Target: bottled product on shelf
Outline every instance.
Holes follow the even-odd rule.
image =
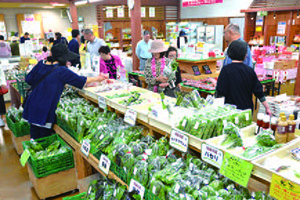
[[[295,138],[295,134],[296,122],[294,120],[294,115],[290,115],[289,118],[288,122],[287,120],[288,125],[287,134],[287,142],[288,142],[294,139]]]
[[[286,116],[281,116],[281,117],[278,123],[277,132],[276,130],[275,136],[277,143],[282,144],[287,142],[287,133],[288,123],[286,121]]]

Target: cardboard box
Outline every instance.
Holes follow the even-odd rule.
[[[42,199],[55,196],[77,189],[76,172],[75,168],[74,168],[56,173],[45,177],[40,178],[36,178],[30,166],[28,164],[27,167],[29,175],[30,180],[39,198]]]
[[[30,135],[20,136],[22,137],[17,137],[12,133],[14,132],[10,131],[11,133],[11,137],[13,141],[13,143],[17,153],[19,154],[17,155],[21,155],[23,151],[23,149],[22,142],[25,141],[29,141],[30,139]]]

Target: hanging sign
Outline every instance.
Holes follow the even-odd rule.
[[[146,17],[146,8],[145,7],[141,7],[141,17]]]
[[[149,10],[149,17],[155,17],[155,7],[150,7]]]
[[[177,129],[172,129],[170,135],[170,146],[171,146],[176,149],[182,152],[187,152],[189,140],[188,136],[185,135],[184,132]]]
[[[278,22],[277,33],[279,35],[285,35],[286,26],[286,22]]]
[[[102,153],[99,161],[99,168],[107,175],[108,175],[110,168],[111,162],[109,158],[103,154]]]
[[[124,16],[124,9],[125,8],[121,7],[117,9],[118,15],[119,18],[123,18]]]
[[[107,7],[106,12],[106,17],[109,18],[113,18],[113,10],[112,9],[108,9]]]
[[[281,200],[293,200],[300,199],[300,186],[280,176],[273,173],[272,178],[270,190],[270,195],[275,198]]]
[[[210,4],[223,3],[223,0],[182,0],[182,7],[200,6],[203,5]]]
[[[204,143],[202,143],[201,148],[201,156],[202,160],[203,160],[212,165],[216,167],[221,168],[221,167],[223,160],[223,152],[220,150],[214,147]]]
[[[252,172],[253,164],[250,163],[238,157],[232,155],[228,153],[225,153],[225,154],[222,165],[220,171],[221,174],[235,182],[245,187],[247,187],[250,177]]]

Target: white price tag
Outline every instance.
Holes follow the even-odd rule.
[[[213,102],[213,106],[220,106],[220,107],[224,106],[225,100],[225,98],[223,97],[221,98],[215,98]]]
[[[129,187],[129,192],[133,192],[131,191],[136,190],[141,197],[141,199],[143,199],[145,191],[145,189],[143,185],[133,179],[131,179]]]
[[[129,124],[133,126],[135,125],[137,116],[137,112],[134,111],[130,109],[127,109],[124,117],[124,121]]]
[[[201,150],[201,156],[202,160],[216,167],[220,168],[222,164],[224,155],[222,151],[214,147],[207,144],[202,143]]]
[[[170,139],[170,146],[171,146],[176,149],[182,152],[187,152],[189,139],[188,136],[186,136],[184,132],[177,129],[173,129],[171,130]]]
[[[245,113],[246,121],[250,121],[249,120],[250,116],[249,118],[249,113]]]
[[[84,155],[88,157],[89,155],[90,148],[90,144],[89,140],[83,140],[81,147],[81,151]]]
[[[99,168],[107,175],[108,175],[110,168],[111,162],[108,157],[103,154],[102,154],[100,158],[99,164]]]
[[[199,124],[201,124],[197,121],[194,127],[195,131],[196,130],[199,128]]]
[[[235,117],[235,124],[237,125],[239,122],[239,118],[237,117]]]
[[[228,124],[226,119],[224,119],[223,122],[224,127],[226,127]]]
[[[107,106],[105,98],[101,96],[99,96],[98,99],[98,104],[100,108],[105,109],[107,108]]]

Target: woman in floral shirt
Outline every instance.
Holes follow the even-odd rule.
[[[168,78],[163,75],[164,69],[165,67],[169,65],[170,61],[169,59],[164,57],[165,53],[168,49],[164,47],[164,45],[163,41],[159,40],[154,40],[151,45],[151,49],[149,51],[153,56],[152,58],[147,60],[145,66],[145,78],[146,82],[148,85],[148,89],[154,92],[158,92],[158,93],[162,92],[169,86],[169,82]]]

